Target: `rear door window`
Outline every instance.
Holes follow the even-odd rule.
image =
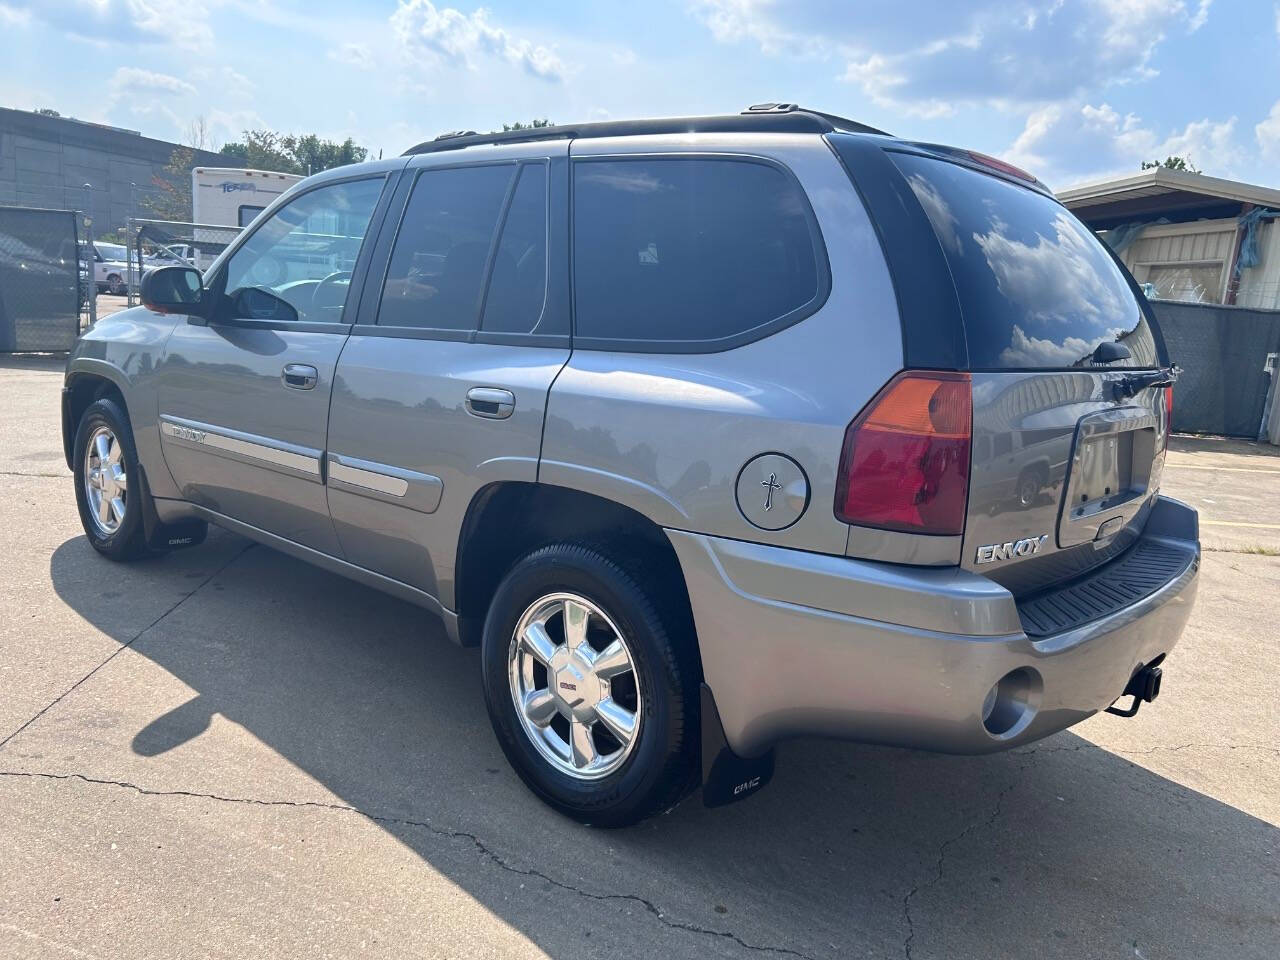
[[[381,325],[455,331],[477,330],[486,266],[510,183],[518,168],[512,163],[423,171],[412,190],[391,255],[377,321]]]
[[[762,162],[721,158],[644,158],[577,161],[574,168],[574,234],[575,344],[626,349],[722,349],[797,320],[816,309],[825,297],[827,285],[825,256],[809,204],[797,181],[782,168]]]
[[[1156,342],[1126,278],[1099,239],[1068,210],[1049,197],[955,163],[895,151],[890,154],[925,211],[946,257],[963,313],[971,369],[1054,369],[1089,366],[1094,350],[1104,341],[1121,341],[1132,355],[1115,366],[1154,366],[1160,363]]]
[[[495,253],[487,292],[481,330],[492,333],[528,333],[533,331],[542,314],[546,297],[547,277],[547,165],[543,163],[523,164],[503,223],[501,236]]]

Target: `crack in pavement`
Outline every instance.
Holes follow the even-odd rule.
[[[39,472],[32,472],[8,470],[0,470],[0,476],[9,476],[35,478],[70,478],[74,475],[67,471],[63,471],[55,473]]]
[[[101,662],[15,730],[0,740],[0,750],[21,733],[98,672],[122,652],[130,647],[139,639],[175,611],[221,573],[253,547],[254,543],[249,543],[213,571],[189,592],[184,595],[126,642],[122,644]]]
[[[915,926],[911,911],[912,900],[920,893],[937,885],[942,880],[947,852],[950,848],[981,828],[991,828],[1001,814],[1005,798],[1021,783],[1021,777],[1027,765],[1018,771],[1013,781],[997,794],[992,811],[985,820],[972,822],[956,835],[946,840],[939,846],[934,875],[927,883],[914,885],[904,896],[902,901],[903,917],[907,927],[907,935],[903,943],[904,954],[907,960],[912,960],[912,950],[915,934]]]
[[[637,894],[615,893],[602,894],[577,887],[534,869],[511,864],[475,834],[434,826],[430,822],[371,813],[347,804],[312,801],[268,800],[243,797],[235,797],[185,790],[155,790],[124,781],[95,778],[76,773],[62,774],[34,771],[18,771],[0,770],[0,777],[72,781],[126,789],[148,797],[175,797],[268,807],[310,808],[358,815],[378,824],[419,828],[443,839],[469,841],[481,854],[500,869],[521,876],[539,879],[554,887],[587,899],[604,902],[619,901],[637,904],[667,927],[684,932],[728,940],[748,951],[775,954],[809,960],[817,960],[810,955],[785,947],[753,944],[728,931],[717,930],[669,918],[650,900]]]

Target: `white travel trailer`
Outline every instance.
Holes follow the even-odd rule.
[[[198,224],[219,225],[242,227],[247,225],[278,196],[303,177],[298,175],[250,169],[237,169],[206,167],[195,167],[192,171],[193,221]]]

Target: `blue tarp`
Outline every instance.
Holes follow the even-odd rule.
[[[1234,278],[1238,279],[1243,269],[1258,266],[1261,259],[1258,244],[1258,228],[1260,221],[1280,216],[1280,211],[1260,207],[1256,207],[1239,217],[1238,224],[1243,230],[1239,254],[1234,271]]]

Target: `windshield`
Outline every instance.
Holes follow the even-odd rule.
[[[947,259],[963,313],[971,369],[1035,369],[1089,366],[1095,349],[1105,341],[1118,341],[1127,347],[1131,357],[1117,362],[1121,366],[1154,366],[1159,363],[1156,342],[1126,278],[1099,239],[1069,211],[1048,196],[954,163],[895,151],[892,156],[930,220]]]

